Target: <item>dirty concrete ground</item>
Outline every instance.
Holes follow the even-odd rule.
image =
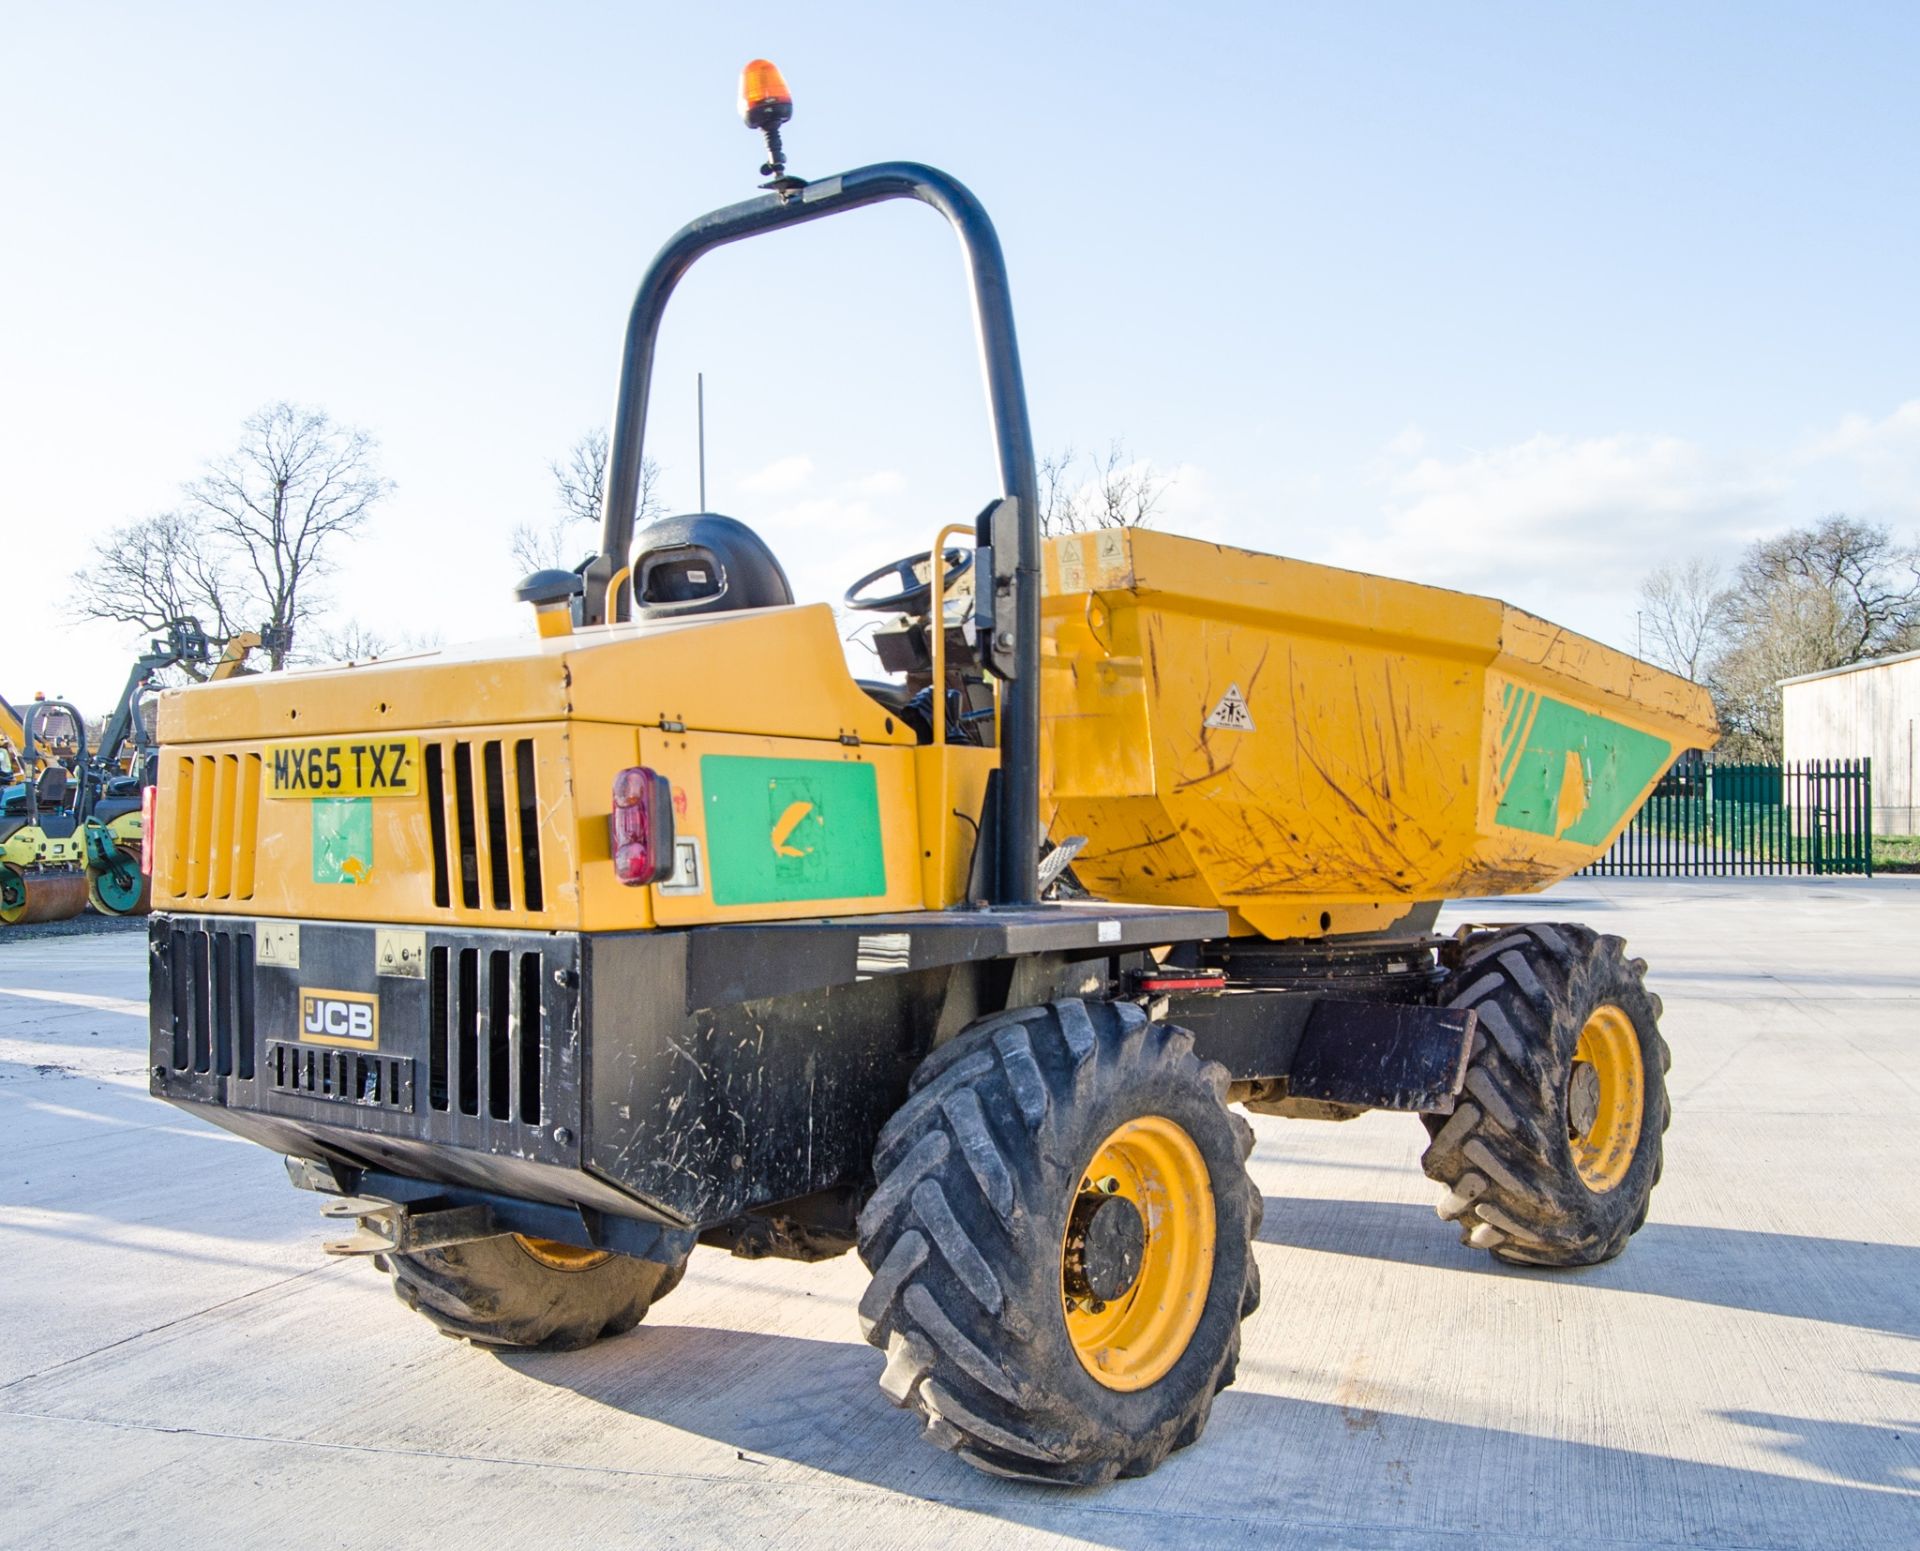
[[[575,1355],[495,1357],[439,1337],[394,1300],[371,1267],[322,1257],[318,1199],[287,1187],[278,1159],[158,1105],[145,1094],[143,942],[133,933],[0,943],[0,1544],[17,1545],[391,1546],[483,1531],[491,1545],[1109,1547],[1141,1551],[1247,1543],[1286,1548],[1920,1547],[1920,879],[1642,882],[1575,880],[1541,902],[1484,903],[1452,919],[1583,919],[1628,937],[1666,1000],[1676,1115],[1651,1221],[1622,1260],[1577,1274],[1511,1270],[1455,1243],[1417,1166],[1418,1122],[1377,1114],[1343,1126],[1257,1118],[1265,1305],[1248,1325],[1242,1369],[1203,1440],[1148,1479],[1072,1495],[985,1479],[928,1447],[873,1386],[882,1359],[859,1340],[852,1311],[864,1278],[852,1256],[816,1268],[697,1253],[684,1285],[634,1334]]]

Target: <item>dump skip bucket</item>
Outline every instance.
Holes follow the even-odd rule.
[[[1051,540],[1045,554],[1043,787],[1054,837],[1088,836],[1075,873],[1095,894],[1134,901],[1227,907],[1238,931],[1281,937],[1384,930],[1422,901],[1531,892],[1566,877],[1605,851],[1677,755],[1718,737],[1711,704],[1701,688],[1499,601],[1142,530],[1103,530]]]

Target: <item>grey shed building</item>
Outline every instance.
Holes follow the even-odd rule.
[[[1819,759],[1868,757],[1872,762],[1872,812],[1874,832],[1879,835],[1920,835],[1920,795],[1916,791],[1916,739],[1920,732],[1920,650],[1867,661],[1782,681],[1784,758],[1790,763]]]

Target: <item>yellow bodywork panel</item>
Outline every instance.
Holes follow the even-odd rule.
[[[963,902],[993,750],[925,745],[851,679],[830,609],[812,605],[584,629],[343,668],[234,678],[163,695],[154,902],[162,909],[332,920],[595,931],[942,908]],[[1094,893],[1121,901],[1227,907],[1237,930],[1281,937],[1380,929],[1422,900],[1531,891],[1566,875],[1603,851],[1677,754],[1716,735],[1705,694],[1693,686],[1495,601],[1152,533],[1109,530],[1054,540],[1045,551],[1042,800],[1054,837],[1089,836],[1075,872]],[[615,773],[635,764],[669,779],[677,840],[674,876],[644,888],[615,879],[607,834]]]
[[[846,669],[830,608],[808,604],[653,624],[631,623],[588,628],[560,637],[495,640],[354,666],[239,677],[162,695],[157,731],[162,744],[263,739],[309,740],[332,735],[586,719],[634,725],[676,721],[695,729],[810,738],[856,736],[864,743],[912,744],[915,740],[856,686]]]
[[[917,910],[924,904],[914,799],[914,749],[851,747],[832,742],[696,733],[664,733],[649,727],[640,735],[642,762],[667,777],[673,787],[677,843],[698,846],[698,859],[679,871],[706,874],[699,892],[686,891],[687,876],[654,889],[656,919],[664,926]]]
[[[168,692],[163,698],[155,892],[157,908],[298,918],[565,930],[624,930],[666,924],[872,913],[950,904],[961,898],[972,827],[940,808],[922,814],[923,796],[977,814],[990,751],[925,749],[850,678],[830,610],[818,605],[737,613],[666,624],[622,624],[350,667],[251,677]],[[685,867],[655,887],[626,887],[614,877],[608,832],[614,774],[643,763],[669,777]]]
[[[1228,907],[1237,931],[1284,937],[1382,929],[1419,901],[1537,891],[1603,853],[1680,751],[1710,745],[1718,735],[1708,698],[1697,686],[1491,599],[1150,532],[1107,530],[1052,540],[1045,553],[1042,799],[1053,837],[1088,836],[1075,872],[1095,894],[1131,901]]]

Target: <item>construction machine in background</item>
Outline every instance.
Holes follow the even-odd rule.
[[[88,876],[88,902],[99,913],[115,915],[143,914],[150,909],[150,870],[142,866],[142,848],[159,765],[149,706],[160,673],[182,665],[207,682],[220,682],[245,671],[248,655],[262,643],[259,631],[236,632],[216,647],[196,618],[173,619],[135,662],[89,761],[79,807]]]
[[[38,697],[20,712],[0,698],[0,817],[0,922],[8,925],[72,918],[88,907],[109,915],[144,914],[150,906],[150,880],[140,855],[157,772],[157,751],[146,705],[161,671],[182,664],[216,682],[243,671],[248,653],[260,643],[258,632],[238,633],[222,644],[219,658],[197,619],[175,619],[136,661],[96,744],[89,747],[84,716],[68,702]]]
[[[791,105],[776,71],[756,60],[741,99],[767,146],[764,193],[683,227],[643,278],[627,327],[600,553],[581,568],[527,578],[536,634],[378,663],[169,691],[163,698],[151,948],[153,1093],[286,1156],[294,1183],[337,1196],[338,1253],[369,1256],[438,1329],[490,1347],[571,1347],[629,1329],[677,1285],[695,1245],[811,1260],[856,1249],[872,1275],[857,1312],[889,1399],[918,1413],[932,1442],[993,1473],[1082,1485],[1145,1472],[1200,1436],[1260,1295],[1250,1128],[1231,1106],[1318,1120],[1397,1110],[1427,1125],[1426,1166],[1466,1239],[1517,1265],[1584,1266],[1618,1253],[1646,1217],[1668,1115],[1659,1002],[1620,940],[1562,921],[1435,932],[1442,900],[1537,891],[1602,853],[1677,754],[1716,735],[1698,688],[1496,601],[1135,529],[1043,539],[1007,274],[994,228],[972,193],[936,168],[893,162],[808,181],[787,172],[780,134]],[[972,290],[1000,483],[984,510],[854,584],[847,604],[880,612],[884,683],[851,677],[829,607],[795,603],[782,566],[746,523],[708,512],[634,528],[654,346],[675,283],[719,246],[896,199],[931,205],[955,229]]]
[[[87,763],[85,720],[79,710],[66,701],[37,696],[20,711],[0,698],[0,746],[6,750],[0,788],[0,926],[67,919],[80,913],[87,903],[88,877],[78,810]]]

